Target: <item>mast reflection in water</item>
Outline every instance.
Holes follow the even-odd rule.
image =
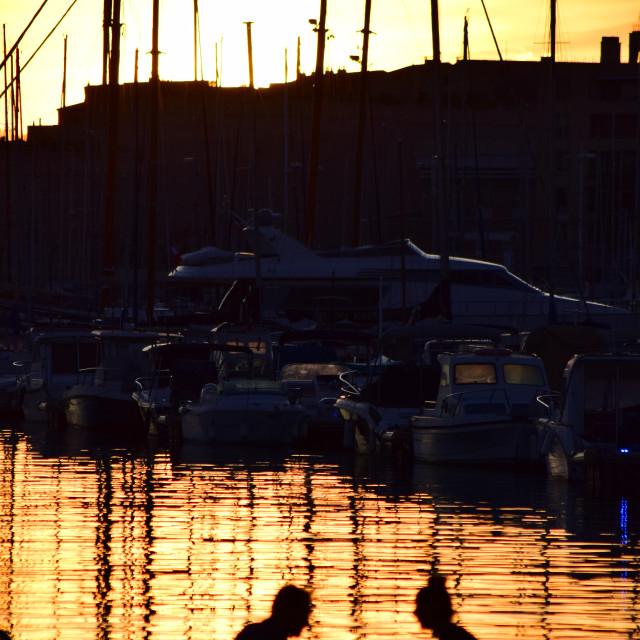
[[[314,609],[304,637],[328,640],[382,639],[391,640],[426,637],[413,616],[414,597],[434,566],[447,575],[458,620],[479,638],[579,639],[620,637],[640,639],[639,598],[638,496],[588,491],[583,486],[550,481],[539,473],[443,468],[420,465],[400,470],[381,460],[285,451],[184,449],[174,454],[157,447],[129,448],[79,441],[80,431],[55,432],[44,425],[6,423],[0,435],[0,626],[11,631],[15,639],[36,640],[126,638],[132,640],[232,640],[245,623],[267,617],[275,591],[287,581],[313,590]]]

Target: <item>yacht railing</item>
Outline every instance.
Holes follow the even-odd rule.
[[[550,419],[554,418],[556,414],[556,407],[562,395],[558,392],[551,392],[553,393],[537,396],[536,400],[543,409],[544,413],[543,417]]]
[[[356,381],[361,382],[362,380],[362,371],[350,370],[344,372],[339,375],[341,390],[347,397],[355,397],[359,396],[361,392],[361,388]]]
[[[440,417],[452,417],[462,415],[482,415],[524,417],[535,417],[532,407],[540,396],[536,396],[532,402],[519,402],[515,399],[511,398],[505,389],[487,389],[471,390],[450,394],[442,400]],[[425,409],[429,406],[433,407],[433,403],[425,404]]]

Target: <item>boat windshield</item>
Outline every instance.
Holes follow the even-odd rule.
[[[537,366],[525,364],[505,364],[503,368],[505,382],[508,384],[521,385],[544,386],[543,370]]]
[[[454,376],[455,384],[459,385],[472,384],[496,384],[496,372],[494,364],[490,363],[465,363],[456,365],[454,369]]]

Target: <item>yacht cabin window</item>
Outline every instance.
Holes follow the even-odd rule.
[[[454,369],[454,376],[455,384],[459,385],[472,384],[495,384],[497,379],[495,366],[491,363],[467,363],[456,365]]]
[[[502,367],[506,384],[540,386],[544,386],[543,372],[541,368],[537,366],[522,364],[506,364]]]

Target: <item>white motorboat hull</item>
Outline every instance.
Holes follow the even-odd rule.
[[[437,426],[427,417],[415,417],[413,423],[413,451],[416,460],[433,463],[444,462],[493,463],[542,463],[535,426],[529,421],[519,420],[492,421],[475,424]]]
[[[211,394],[208,402],[189,403],[182,408],[181,430],[183,440],[207,443],[237,443],[282,444],[291,443],[296,435],[303,416],[302,410],[290,404],[285,395],[262,393],[231,394]]]

